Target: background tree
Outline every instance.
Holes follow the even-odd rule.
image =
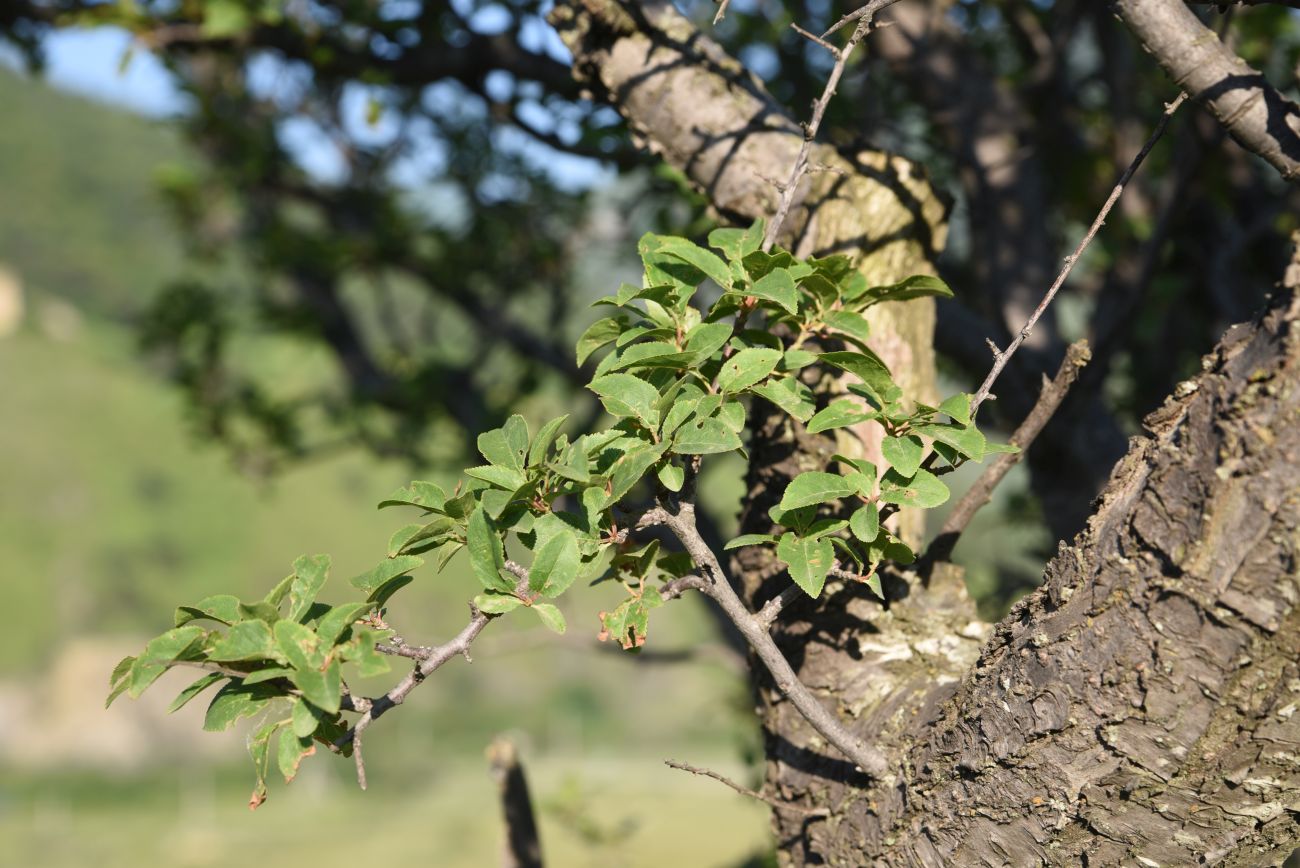
[[[880,613],[866,593],[842,592],[790,609],[774,628],[782,650],[804,682],[813,682],[852,714],[900,777],[859,779],[830,755],[760,673],[771,785],[782,801],[803,808],[776,814],[784,852],[794,861],[843,856],[922,861],[1007,857],[1040,846],[1044,857],[1145,853],[1160,840],[1199,855],[1224,845],[1240,863],[1290,845],[1285,758],[1255,751],[1269,784],[1247,772],[1195,764],[1219,762],[1216,731],[1256,732],[1262,719],[1285,711],[1284,694],[1211,715],[1198,697],[1188,718],[1200,716],[1184,734],[1163,733],[1159,756],[1147,758],[1121,730],[1131,720],[1153,723],[1161,714],[1087,699],[1089,688],[1116,695],[1113,684],[1069,685],[1098,617],[1111,609],[1053,598],[1050,583],[987,650],[962,691],[978,687],[1000,648],[1014,648],[1017,670],[994,682],[1007,692],[1020,677],[1041,738],[1003,743],[1009,721],[977,710],[995,691],[947,697],[974,661],[978,644],[960,637],[973,614],[951,583],[932,578]],[[509,8],[501,30],[474,18],[485,10],[315,10],[270,21],[231,3],[127,19],[193,85],[198,135],[255,251],[259,301],[278,327],[304,329],[334,352],[348,387],[348,400],[268,401],[254,383],[236,383],[221,366],[222,337],[231,330],[199,287],[174,293],[155,334],[177,335],[179,369],[214,428],[229,437],[232,415],[255,422],[261,445],[303,455],[295,415],[306,407],[348,435],[386,449],[429,422],[428,388],[445,370],[429,360],[400,366],[363,330],[368,302],[377,320],[386,292],[373,272],[397,266],[468,316],[479,294],[449,290],[432,276],[473,274],[488,237],[449,231],[445,249],[428,223],[407,224],[395,191],[376,198],[402,150],[358,143],[345,118],[348,82],[382,80],[383,103],[413,114],[438,81],[474,81],[483,111],[477,129],[513,126],[529,131],[527,97],[493,95],[493,70],[544,88],[573,86],[544,71],[564,66],[529,29],[541,27],[532,6]],[[901,4],[895,25],[873,37],[866,75],[844,81],[823,133],[843,155],[825,149],[813,161],[840,171],[814,172],[792,215],[790,246],[798,253],[859,252],[857,267],[871,282],[885,284],[924,269],[938,256],[945,231],[942,205],[915,165],[868,146],[884,144],[922,159],[936,187],[959,193],[953,244],[939,264],[967,305],[941,304],[935,344],[971,374],[988,361],[985,336],[1002,346],[1048,283],[1065,229],[1090,217],[1172,95],[1135,40],[1095,4]],[[1015,359],[996,406],[1015,420],[1033,403],[1037,375],[1057,363],[1065,341],[1087,331],[1097,348],[1093,362],[1030,458],[1045,514],[1061,536],[1075,530],[1121,449],[1123,429],[1192,369],[1224,322],[1241,318],[1281,269],[1293,190],[1201,116],[1174,128],[1172,158],[1159,151],[1121,206],[1126,229],[1104,235],[1103,262],[1094,263]],[[665,5],[560,4],[551,16],[592,96],[613,102],[632,132],[703,192],[715,214],[726,221],[769,214],[776,194],[766,178],[781,177],[801,139],[774,99]],[[1130,454],[1074,556],[1082,565],[1117,544],[1120,557],[1140,564],[1126,576],[1091,567],[1065,590],[1116,583],[1120,598],[1196,605],[1188,646],[1203,644],[1211,624],[1232,632],[1231,646],[1259,648],[1250,658],[1287,666],[1276,641],[1290,604],[1243,616],[1224,595],[1286,600],[1293,573],[1287,544],[1244,591],[1223,567],[1183,563],[1190,555],[1174,538],[1142,532],[1135,499],[1177,471],[1161,442],[1204,444],[1191,452],[1210,463],[1226,461],[1222,407],[1242,399],[1255,372],[1280,388],[1259,412],[1285,418],[1291,347],[1285,303],[1249,337],[1238,335]],[[1180,3],[1121,3],[1116,5],[1139,39],[1249,146],[1262,135],[1276,147],[1264,155],[1285,174],[1294,155],[1294,109],[1279,92],[1261,89],[1255,77],[1225,88],[1244,102],[1222,105],[1224,83],[1241,68],[1200,63],[1210,80],[1189,80],[1179,67],[1199,25]],[[249,67],[259,51],[310,66],[309,95],[294,106],[343,143],[347,182],[321,185],[277,157],[280,118],[256,94]],[[765,533],[769,509],[796,475],[826,461],[824,446],[757,401],[745,529]],[[732,11],[720,33],[778,93],[800,106],[825,78],[826,55],[797,37]],[[873,343],[911,395],[925,399],[931,391],[928,301],[873,316]],[[1294,64],[1294,28],[1281,8],[1217,20],[1231,46],[1270,71],[1275,82]],[[489,195],[499,176],[486,172],[475,178],[470,213],[485,215],[485,227],[541,189],[556,192],[498,137],[469,153],[532,180],[500,200]],[[1247,475],[1282,540],[1293,524],[1285,437],[1266,442]],[[754,610],[776,596],[781,578],[765,548],[746,549],[737,565],[740,592]],[[1209,539],[1216,513],[1203,507],[1217,489],[1200,465],[1193,495],[1156,511],[1197,523],[1187,539]],[[1133,649],[1109,648],[1119,673],[1157,671],[1159,627],[1134,628]],[[484,307],[478,318],[531,360],[550,356]],[[355,309],[341,303],[343,274],[371,276],[367,300]],[[1185,816],[1159,808],[1186,778],[1200,782]],[[605,130],[610,153],[621,150],[619,130],[579,98],[589,127]],[[1000,817],[996,830],[978,830],[960,804],[977,804]],[[791,14],[813,30],[844,10],[808,7]],[[1119,798],[1130,825],[1118,830],[1089,807],[1101,799],[1105,815]],[[1023,786],[1023,766],[1042,772],[1043,793],[1009,787],[1004,770]],[[1096,775],[1048,763],[1052,749],[1092,764]],[[15,15],[17,33],[51,17],[47,6]],[[177,192],[198,213],[224,196]],[[1155,575],[1185,580],[1190,591],[1140,583]],[[483,286],[518,289],[508,272],[485,276]],[[961,737],[971,719],[972,746],[944,749],[943,740]],[[538,272],[533,252],[521,254],[514,275]],[[1191,818],[1192,807],[1210,805],[1220,823]],[[808,811],[829,808],[836,822],[810,823]],[[1023,795],[1051,809],[1025,817]],[[1243,806],[1209,791],[1224,782]],[[1106,388],[1124,387],[1109,409],[1101,400]],[[1161,695],[1139,682],[1138,705]],[[1227,694],[1246,675],[1221,673]],[[1098,723],[1081,723],[1075,706],[1086,706]],[[1132,656],[1140,645],[1156,657],[1148,663]]]

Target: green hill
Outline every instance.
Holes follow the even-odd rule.
[[[180,242],[153,181],[158,167],[185,159],[177,134],[160,122],[151,121],[58,90],[0,67],[0,106],[4,107],[0,130],[0,263],[16,269],[31,292],[56,294],[91,312],[119,318],[139,309],[182,261]]]

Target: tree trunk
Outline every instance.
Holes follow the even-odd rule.
[[[798,808],[830,808],[828,819],[801,809],[773,813],[783,863],[852,865],[1153,864],[1275,864],[1295,844],[1300,733],[1291,717],[1300,696],[1296,563],[1300,443],[1300,341],[1291,333],[1297,305],[1288,297],[1259,325],[1232,331],[1198,378],[1152,418],[1116,471],[1088,528],[1048,567],[1046,586],[1015,609],[989,644],[954,570],[934,576],[928,586],[887,576],[892,604],[885,610],[861,587],[829,585],[822,599],[788,606],[773,632],[802,680],[855,729],[896,760],[896,775],[872,783],[826,746],[759,670],[754,680],[767,753],[766,793]],[[777,193],[764,179],[782,177],[794,159],[801,133],[742,68],[664,3],[623,4],[610,0],[561,0],[553,15],[581,80],[618,108],[647,146],[690,177],[723,215],[740,222],[770,213]],[[897,157],[867,152],[850,161],[825,146],[813,159],[850,173],[811,175],[793,218],[792,245],[799,251],[860,253],[860,268],[877,283],[928,270],[943,237],[942,208],[915,166]],[[759,406],[755,413],[744,532],[768,530],[766,513],[795,473],[823,466],[840,444],[813,435]],[[873,323],[876,346],[910,395],[925,399],[933,391],[932,306],[913,302],[881,311]],[[763,550],[752,547],[734,563],[739,586],[752,606],[787,585]]]

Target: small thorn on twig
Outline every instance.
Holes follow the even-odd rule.
[[[985,340],[987,345],[995,358],[1000,357],[1001,355],[1001,350],[991,338],[986,338]]]

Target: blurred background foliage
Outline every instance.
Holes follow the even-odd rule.
[[[411,476],[453,481],[477,434],[517,410],[534,420],[569,411],[580,428],[598,418],[570,349],[594,298],[634,274],[634,240],[646,230],[702,235],[714,222],[705,201],[633,143],[614,109],[593,103],[570,81],[564,49],[545,22],[548,1],[332,2],[6,0],[0,14],[0,180],[0,552],[11,626],[0,634],[0,840],[16,841],[19,859],[60,864],[233,864],[245,842],[276,843],[321,866],[363,859],[374,838],[400,842],[392,853],[475,866],[496,857],[496,807],[479,756],[492,732],[515,731],[532,761],[546,849],[555,864],[758,864],[769,847],[763,810],[657,764],[666,755],[753,775],[757,752],[741,665],[695,601],[657,623],[644,659],[589,652],[606,592],[592,588],[568,602],[571,637],[558,643],[526,630],[485,639],[473,667],[455,666],[371,741],[372,791],[352,793],[346,767],[322,760],[253,820],[237,813],[246,783],[238,745],[199,738],[194,720],[160,720],[158,706],[100,713],[101,684],[122,646],[164,627],[173,603],[220,591],[260,594],[303,552],[330,551],[342,579],[371,566],[395,524],[372,505]],[[822,129],[842,149],[887,148],[918,160],[951,203],[952,237],[940,265],[960,300],[942,310],[937,342],[949,386],[969,385],[986,370],[985,336],[1002,343],[1040,293],[1175,89],[1094,0],[919,1],[898,7],[917,17],[880,33],[846,78]],[[1007,482],[956,552],[990,620],[1033,584],[1056,541],[1076,528],[1125,439],[1230,323],[1247,317],[1282,270],[1298,195],[1228,141],[1208,117],[1185,111],[1148,163],[1004,387],[997,422],[1012,426],[1068,340],[1089,336],[1097,358],[1026,467]],[[798,117],[821,87],[830,59],[787,29],[792,20],[815,31],[853,5],[831,0],[737,0],[714,34]],[[40,81],[51,44],[86,30],[128,34],[100,89],[146,65],[169,95],[166,109],[150,118],[65,95]],[[1226,15],[1204,10],[1240,52],[1294,97],[1300,28],[1285,8],[1258,7]],[[458,624],[470,586],[454,568],[414,584],[397,617],[412,639],[432,642]],[[714,525],[727,532],[740,496],[738,467],[722,467],[708,486]],[[705,27],[713,4],[691,0],[678,4]],[[323,822],[344,834],[310,844]]]

